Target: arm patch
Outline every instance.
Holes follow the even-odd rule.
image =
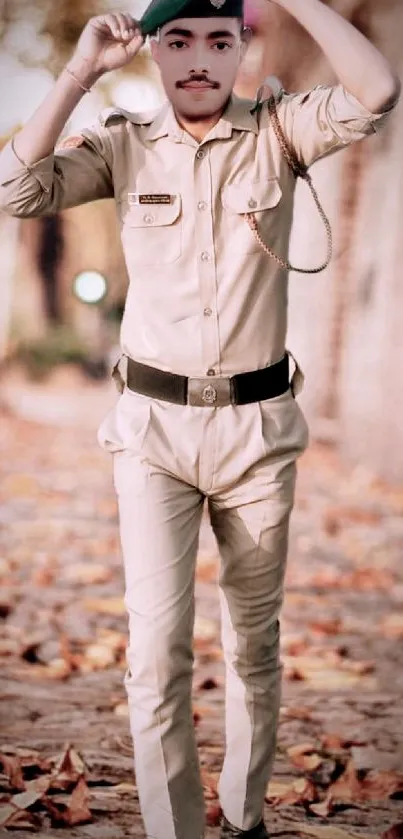
[[[56,150],[61,150],[71,148],[77,148],[81,146],[85,141],[84,135],[72,135],[65,138],[56,146]]]

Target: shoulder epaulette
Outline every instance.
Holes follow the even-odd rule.
[[[134,124],[141,125],[150,125],[159,111],[159,109],[149,112],[130,112],[121,108],[108,108],[101,113],[100,118],[101,124],[105,127],[109,124],[113,124],[122,121],[128,121]]]

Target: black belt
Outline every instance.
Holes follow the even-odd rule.
[[[227,377],[221,376],[210,376],[201,378],[189,377],[154,368],[127,357],[127,368],[126,383],[128,388],[143,395],[183,405],[219,407],[234,404],[244,404],[277,397],[289,389],[289,358],[287,353],[280,361],[264,368]]]

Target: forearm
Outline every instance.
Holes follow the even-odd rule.
[[[78,83],[67,71],[63,70],[51,91],[25,125],[15,137],[13,142],[15,153],[26,165],[31,165],[51,154],[60,135],[66,123],[77,105],[85,93]],[[86,61],[75,55],[67,65],[82,85],[88,88],[99,78],[88,66]]]
[[[387,60],[371,42],[351,24],[340,15],[319,0],[272,0],[275,4],[280,6],[292,15],[310,34],[322,49],[341,84],[365,107],[373,113],[379,113],[384,110],[398,98],[400,91],[400,81]]]

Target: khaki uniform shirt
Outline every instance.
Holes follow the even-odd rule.
[[[0,203],[5,212],[24,217],[52,213],[97,199],[114,197],[121,228],[122,242],[130,281],[121,331],[122,352],[141,362],[188,376],[227,375],[256,369],[279,360],[284,355],[287,323],[287,272],[263,251],[242,215],[254,211],[263,238],[280,256],[287,258],[292,217],[295,180],[279,148],[266,105],[252,114],[254,103],[232,96],[224,115],[200,144],[179,126],[169,102],[152,115],[113,110],[101,114],[96,125],[82,132],[83,142],[79,147],[61,149],[29,167],[17,158],[11,140],[0,156]],[[285,134],[301,162],[307,165],[374,132],[387,117],[370,113],[341,86],[318,86],[306,93],[279,94],[278,113]]]

